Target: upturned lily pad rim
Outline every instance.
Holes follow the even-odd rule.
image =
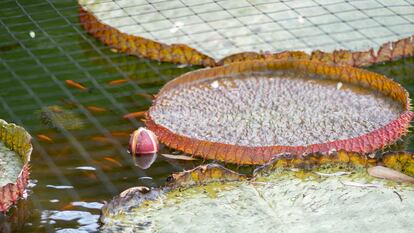
[[[414,35],[397,40],[384,43],[380,45],[376,52],[373,48],[361,51],[355,51],[339,49],[329,52],[318,50],[314,50],[309,54],[302,51],[285,51],[273,53],[246,51],[239,53],[232,54],[217,60],[185,44],[168,44],[164,43],[140,36],[127,34],[110,25],[104,23],[95,15],[79,2],[79,12],[80,24],[89,34],[98,39],[103,43],[113,48],[131,55],[134,55],[164,62],[208,66],[217,66],[234,62],[249,60],[264,59],[297,58],[310,60],[327,62],[331,64],[335,64],[357,66],[365,66],[388,61],[395,60],[405,57],[410,57],[414,55]]]
[[[15,204],[18,199],[23,196],[24,190],[28,183],[29,177],[29,164],[31,155],[33,148],[31,142],[31,136],[25,129],[20,126],[16,125],[12,123],[8,123],[0,118],[0,140],[3,141],[6,146],[17,153],[23,161],[23,166],[15,182],[6,184],[0,187],[0,212],[7,212],[10,207]]]
[[[272,159],[275,154],[290,153],[300,157],[310,153],[327,153],[331,151],[345,151],[365,154],[373,152],[393,143],[399,138],[405,134],[414,115],[411,111],[409,94],[400,84],[382,75],[353,67],[329,65],[318,62],[303,60],[255,60],[234,63],[223,66],[198,70],[187,73],[167,83],[159,92],[158,96],[180,85],[203,79],[205,80],[240,74],[286,70],[305,78],[313,75],[317,75],[325,79],[351,84],[376,90],[401,103],[404,110],[398,118],[371,132],[357,137],[303,146],[282,146],[278,145],[253,147],[228,144],[197,139],[175,133],[163,126],[157,124],[151,116],[151,111],[157,106],[157,98],[146,114],[147,119],[146,126],[157,135],[160,141],[170,147],[199,157],[239,164],[262,164]]]

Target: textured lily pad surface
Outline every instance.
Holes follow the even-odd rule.
[[[23,166],[23,162],[18,154],[7,147],[6,147],[4,143],[0,141],[0,186],[3,186],[9,183],[14,183],[19,175]]]
[[[341,150],[360,153],[371,153],[393,143],[406,132],[411,116],[408,93],[401,85],[381,75],[354,68],[327,65],[323,63],[293,60],[271,60],[233,63],[225,66],[191,72],[183,75],[169,82],[161,89],[148,113],[146,123],[149,129],[153,130],[161,142],[175,149],[206,158],[235,163],[252,164],[261,164],[267,162],[274,155],[287,152],[300,156],[308,153],[337,151]]]
[[[158,97],[156,107],[151,112],[151,116],[157,124],[165,125],[172,131],[185,136],[202,140],[247,146],[270,146],[274,145],[293,146],[301,146],[356,137],[370,132],[383,126],[400,115],[403,110],[402,104],[378,93],[339,82],[276,76],[266,77],[255,74],[251,74],[246,77],[222,78],[195,82],[180,86]]]
[[[291,172],[281,172],[268,177],[249,182],[217,183],[212,183],[183,190],[175,190],[163,195],[158,195],[128,210],[115,214],[103,216],[103,232],[134,232],[138,230],[145,232],[321,232],[330,231],[334,228],[336,232],[362,232],[366,231],[401,232],[414,227],[414,223],[410,220],[413,216],[414,200],[414,188],[410,186],[402,186],[368,177],[364,170],[353,170],[351,175],[324,177],[315,173]],[[368,185],[372,187],[357,187]]]

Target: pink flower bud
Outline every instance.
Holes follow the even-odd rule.
[[[129,150],[132,155],[149,154],[155,153],[159,150],[158,140],[155,134],[151,131],[145,128],[141,127],[140,128],[136,130],[131,134],[129,142]]]

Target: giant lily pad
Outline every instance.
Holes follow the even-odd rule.
[[[283,168],[296,167],[304,168],[302,163],[286,163],[289,156],[276,158],[256,171],[252,179],[246,180],[246,176],[238,174],[217,165],[204,165],[191,170],[176,174],[169,178],[169,182],[164,188],[152,189],[141,187],[132,188],[125,191],[102,208],[103,232],[270,232],[318,232],[331,231],[334,226],[336,232],[361,232],[366,231],[403,232],[413,228],[414,224],[410,219],[414,216],[414,185],[400,185],[396,183],[369,177],[364,167],[374,165],[378,162],[389,164],[386,160],[373,162],[361,155],[357,160],[348,160],[345,166],[336,166],[338,163],[323,166],[315,170],[287,171]],[[413,153],[389,153],[384,155],[385,160],[392,158],[397,160],[409,155],[409,160],[402,159],[408,164],[414,165]],[[330,155],[340,160],[343,155]],[[360,163],[362,159],[366,159],[364,163]],[[313,155],[306,158],[318,157]]]
[[[10,124],[0,119],[0,212],[6,212],[18,199],[22,197],[29,178],[29,163],[32,150],[32,146],[30,142],[31,136],[21,127],[14,124]]]
[[[414,41],[412,37],[414,30],[413,15],[408,12],[413,7],[407,2],[381,2],[375,1],[357,2],[341,1],[337,2],[293,1],[238,1],[201,3],[195,0],[184,1],[174,0],[152,3],[142,0],[123,1],[119,0],[79,0],[80,8],[80,22],[87,32],[114,48],[127,53],[162,61],[209,66],[248,59],[259,59],[289,57],[296,57],[340,64],[357,65],[367,65],[414,54]],[[300,50],[300,52],[281,52],[279,51]]]
[[[289,60],[275,60],[271,61],[252,61],[235,63],[220,67],[195,71],[183,75],[169,82],[162,88],[148,112],[146,124],[158,137],[160,141],[175,149],[206,158],[241,164],[262,164],[270,160],[274,155],[288,152],[300,157],[306,154],[318,152],[324,153],[343,150],[348,152],[365,153],[372,153],[379,149],[392,144],[406,132],[412,117],[408,93],[402,86],[382,75],[350,67],[332,66],[316,62]]]

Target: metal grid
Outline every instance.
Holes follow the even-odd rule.
[[[154,94],[163,82],[189,69],[177,69],[175,65],[153,63],[146,60],[114,53],[86,34],[78,23],[78,4],[73,1],[5,1],[0,2],[0,104],[0,118],[25,126],[33,136],[46,132],[54,135],[53,145],[49,145],[34,138],[33,142],[35,149],[32,159],[32,179],[39,180],[30,197],[36,210],[31,219],[32,227],[28,226],[30,230],[53,231],[68,223],[55,223],[47,218],[48,211],[57,210],[63,206],[73,202],[87,199],[97,201],[106,200],[129,187],[141,184],[137,178],[150,176],[145,171],[136,167],[126,151],[127,138],[120,139],[113,136],[110,131],[116,130],[128,132],[144,124],[137,119],[122,120],[122,116],[133,111],[145,110],[150,102],[140,97],[132,98],[135,94],[144,93]],[[76,106],[75,112],[83,118],[87,126],[85,130],[71,131],[63,129],[58,132],[51,131],[41,124],[36,114],[43,106],[60,105],[69,102]],[[99,153],[108,153],[126,168],[115,168],[105,172],[96,162],[100,157]],[[84,177],[76,177],[86,172],[72,169],[77,166],[94,166],[96,178],[93,182],[86,182]],[[85,93],[68,87],[65,83],[66,78],[83,84],[92,90],[92,93]],[[111,110],[109,114],[99,115],[89,111],[87,105],[102,105]],[[107,138],[109,143],[101,143],[90,140],[95,134]],[[108,85],[108,81],[126,79],[126,83],[119,87]],[[72,150],[64,154],[71,159],[59,157],[60,150],[69,146]],[[62,190],[55,190],[45,187],[49,185],[75,187]],[[49,203],[52,193],[58,199],[63,198],[54,206]],[[154,185],[161,181],[154,181],[148,185]],[[172,168],[167,168],[165,172],[171,172]],[[76,221],[68,225],[77,226]]]
[[[168,165],[163,161],[159,161],[150,172],[136,168],[126,150],[127,138],[117,138],[112,135],[112,130],[127,131],[143,125],[138,119],[123,120],[122,116],[127,113],[146,109],[151,102],[135,94],[154,94],[167,80],[194,68],[185,68],[170,64],[163,64],[112,52],[108,48],[85,33],[78,21],[79,7],[76,1],[70,0],[20,1],[1,0],[0,8],[0,118],[25,126],[34,135],[46,132],[54,136],[53,145],[33,139],[35,149],[32,160],[32,179],[38,180],[29,197],[35,209],[24,230],[29,232],[40,231],[52,232],[64,228],[74,228],[83,226],[75,220],[69,223],[61,221],[53,222],[48,216],[53,210],[65,210],[66,205],[75,201],[95,201],[106,200],[129,187],[142,184],[157,185],[164,179],[165,175],[182,168]],[[280,41],[290,42],[293,50],[305,49],[308,45],[306,38],[301,38],[287,25],[270,17],[271,14],[284,13],[286,9],[298,13],[309,6],[294,6],[302,1],[276,1],[285,8],[269,11],[266,4],[259,1],[249,2],[257,11],[238,18],[234,11],[243,9],[243,5],[229,7],[230,1],[211,1],[189,6],[188,1],[176,1],[186,8],[191,8],[190,14],[177,16],[165,14],[169,10],[159,6],[171,0],[146,2],[152,9],[147,14],[160,13],[173,25],[177,20],[188,19],[190,25],[208,24],[208,28],[204,30],[200,28],[199,34],[214,32],[221,34],[225,41],[241,49],[246,49],[234,43],[221,30],[237,31],[238,27],[220,27],[221,23],[227,20],[236,20],[244,28],[248,28],[254,34],[254,27],[265,23],[246,20],[251,16],[263,15],[268,18],[266,25],[279,25],[279,29],[269,29],[267,33],[287,33],[288,37]],[[79,131],[62,130],[54,133],[39,122],[36,112],[44,106],[63,105],[68,101],[77,107],[73,110],[82,117],[86,123],[86,129]],[[339,40],[335,35],[357,31],[374,45],[379,45],[376,41],[364,35],[363,30],[372,28],[372,25],[349,26],[348,30],[340,31],[333,34],[324,29],[325,24],[316,24],[322,33],[309,35],[311,37],[324,37],[333,39],[329,45],[340,45],[346,47],[349,40]],[[395,1],[392,7],[385,8],[404,20],[395,25],[413,25],[414,11],[396,12],[394,8],[405,7],[412,9],[413,3],[409,1]],[[96,165],[96,161],[109,154],[119,160],[123,167],[112,167],[108,170],[103,166]],[[365,1],[348,1],[355,9],[341,11],[350,13],[358,11],[366,18],[381,24],[380,18],[387,15],[372,16],[356,6]],[[64,85],[66,79],[74,80],[90,88],[91,93],[82,92]],[[77,166],[94,166],[96,179],[91,181],[83,176],[88,172],[73,169]],[[87,105],[101,105],[111,110],[108,114],[99,115],[87,110]],[[205,21],[201,14],[218,14],[225,11],[227,17]],[[332,1],[322,6],[319,1],[313,0],[314,3],[335,15],[330,6],[335,6],[340,1]],[[107,82],[119,79],[128,80],[121,86],[110,86]],[[97,134],[106,138],[109,142],[97,142],[90,139]],[[145,183],[137,178],[148,176],[159,177],[149,183]],[[67,186],[72,188],[62,190],[50,189],[47,185]],[[404,36],[390,28],[390,34],[379,36],[385,38],[390,35]],[[305,17],[305,20],[323,16],[316,11],[314,15]],[[200,48],[208,39],[195,42]],[[281,47],[273,46],[265,49],[278,51]],[[234,34],[234,38],[243,38],[245,34]],[[205,7],[205,11],[193,10],[198,7]],[[189,38],[196,34],[183,33]],[[90,210],[95,215],[99,214],[97,210]],[[298,20],[296,16],[285,20]],[[170,26],[158,30],[171,30]],[[59,199],[58,204],[49,201]],[[147,18],[152,24],[157,21]],[[71,210],[85,210],[71,207]],[[84,230],[94,230],[93,226]],[[148,27],[147,31],[156,32]],[[31,38],[31,31],[36,34]],[[246,44],[251,47],[257,44]]]

